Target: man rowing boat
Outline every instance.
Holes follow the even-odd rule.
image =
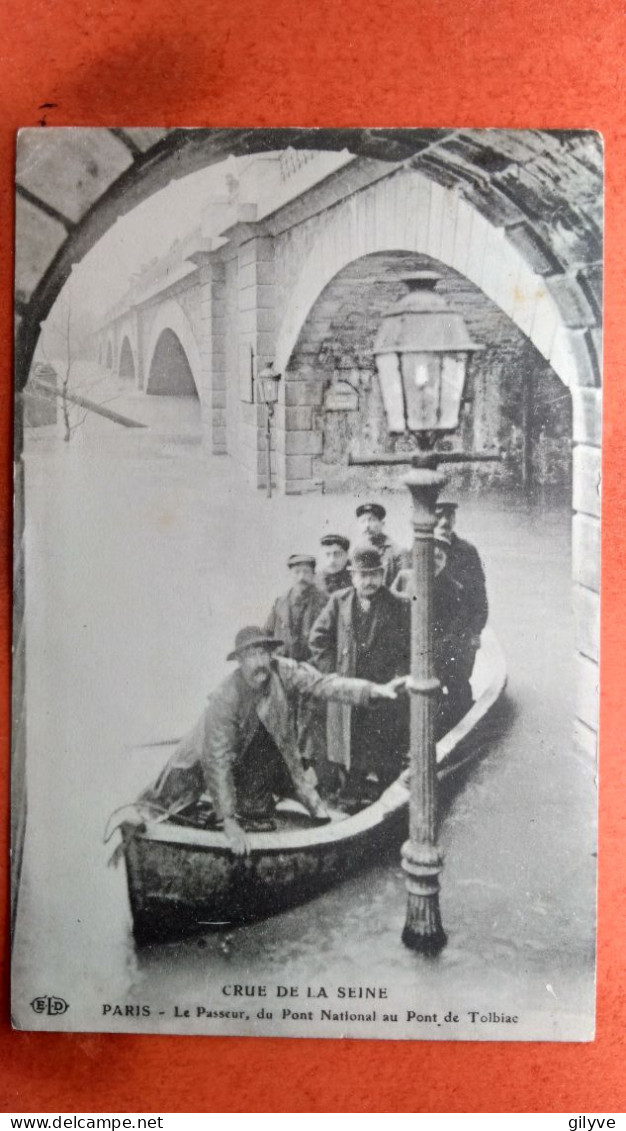
[[[146,791],[140,800],[154,803],[167,810],[177,811],[197,801],[203,793],[208,794],[233,853],[246,856],[250,849],[245,827],[271,819],[277,797],[295,797],[317,821],[331,820],[325,806],[306,774],[298,751],[294,707],[300,695],[363,707],[375,700],[396,698],[404,677],[381,685],[366,680],[320,673],[314,667],[274,654],[284,642],[254,626],[239,630],[233,650],[226,659],[237,661],[237,668],[210,695],[207,707],[193,730],[182,739],[153,787]]]

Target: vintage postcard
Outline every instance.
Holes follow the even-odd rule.
[[[589,130],[359,129],[50,129],[23,130],[17,142],[15,572],[13,710],[13,1018],[18,1029],[337,1038],[584,1041],[594,1039],[596,787],[600,516],[603,158],[601,137]]]

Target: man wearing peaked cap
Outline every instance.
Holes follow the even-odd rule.
[[[322,568],[319,579],[320,588],[328,597],[338,590],[351,586],[352,581],[349,566],[348,552],[350,547],[350,540],[343,535],[331,533],[323,536],[321,540],[322,554]]]
[[[410,665],[410,605],[384,587],[384,566],[380,551],[367,542],[354,549],[351,566],[353,587],[333,594],[314,626],[310,638],[312,662],[322,671],[333,671],[345,676],[386,681],[408,673]],[[401,701],[376,708],[367,714],[358,707],[329,703],[327,730],[328,757],[348,773],[343,795],[346,806],[359,805],[377,797],[400,773],[408,744],[408,703]]]
[[[358,506],[355,512],[363,540],[367,540],[380,551],[383,562],[384,577],[383,582],[387,587],[391,586],[406,557],[406,552],[389,538],[383,529],[386,516],[386,510],[380,503],[368,502]]]
[[[365,515],[370,514],[374,516],[378,521],[383,522],[386,517],[386,509],[380,504],[369,502],[358,506],[355,513],[357,518],[360,518]]]
[[[292,700],[303,696],[366,706],[371,700],[396,698],[397,686],[380,687],[371,682],[321,674],[311,666],[277,655],[282,641],[254,625],[239,630],[228,658],[237,661],[237,669],[225,678],[210,695],[205,710],[195,727],[182,739],[154,786],[145,791],[139,801],[172,815],[194,806],[204,792],[209,795],[216,821],[222,822],[227,843],[236,855],[248,854],[250,846],[245,827],[261,821],[265,829],[273,827],[271,820],[276,797],[296,797],[316,820],[324,822],[330,819],[319,794],[307,778],[297,746]]]
[[[461,715],[470,708],[473,702],[470,681],[482,631],[486,625],[488,617],[488,604],[485,574],[480,556],[474,545],[458,536],[455,531],[456,515],[458,504],[447,496],[438,501],[435,510],[437,518],[436,534],[444,534],[449,538],[450,546],[447,556],[447,573],[459,586],[465,614],[464,630],[458,634],[454,697]]]

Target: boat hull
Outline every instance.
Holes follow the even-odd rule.
[[[408,805],[406,801],[372,828],[362,829],[330,843],[324,841],[279,849],[254,849],[246,858],[235,858],[228,848],[155,840],[147,833],[137,835],[136,826],[122,826],[135,941],[141,945],[201,930],[217,930],[271,916],[292,906],[310,899],[342,881],[374,859],[379,859],[406,834]]]
[[[409,795],[406,772],[374,803],[356,815],[313,829],[309,822],[274,833],[249,833],[250,853],[245,857],[233,856],[222,833],[176,825],[171,822],[121,825],[135,940],[141,946],[200,931],[223,929],[275,914],[311,898],[351,876],[370,861],[383,859],[386,852],[396,848],[407,833]],[[437,770],[440,781],[478,757],[489,745],[487,721],[507,682],[504,660],[494,636],[484,633],[482,662],[472,710],[437,744]]]

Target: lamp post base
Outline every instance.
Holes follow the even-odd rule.
[[[420,897],[413,897],[409,896],[407,910],[407,917],[401,938],[404,945],[413,951],[430,955],[438,954],[446,945],[447,937],[442,925],[438,906]]]
[[[416,845],[409,840],[402,848],[402,866],[407,876],[407,911],[405,924],[402,935],[404,945],[415,951],[427,954],[437,954],[445,945],[448,940],[442,924],[439,903],[439,875],[443,865],[443,857],[437,848],[427,845]]]

